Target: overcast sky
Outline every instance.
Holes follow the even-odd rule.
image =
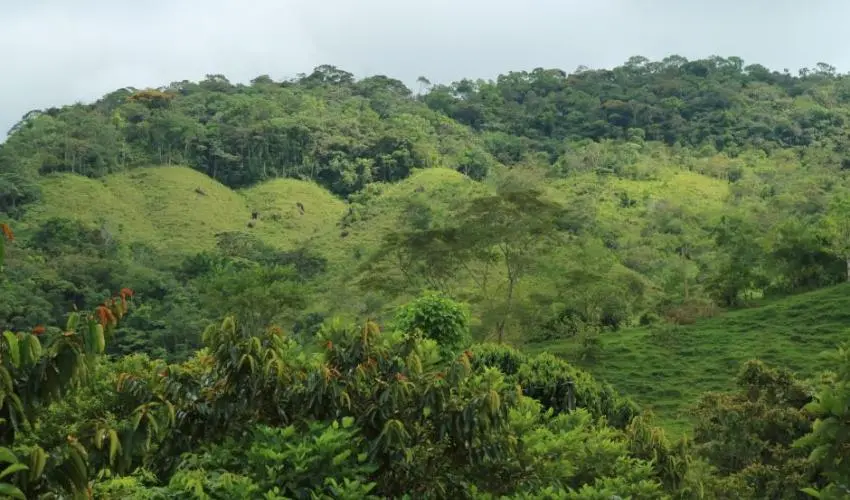
[[[384,74],[412,83],[420,74],[442,84],[465,77],[489,78],[511,70],[557,67],[570,72],[581,64],[593,68],[616,66],[635,54],[657,59],[675,53],[692,59],[711,55],[736,56],[776,69],[810,67],[821,61],[835,65],[841,73],[850,70],[850,55],[843,34],[850,11],[848,0],[416,0],[0,0],[0,138],[27,110],[93,100],[119,87],[155,87],[185,79],[198,80],[211,73],[222,73],[233,81],[245,82],[263,73],[280,80],[330,63],[357,75]]]

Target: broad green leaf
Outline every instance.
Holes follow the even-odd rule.
[[[41,358],[42,352],[42,346],[40,340],[36,337],[32,335],[26,336],[26,340],[28,347],[28,351],[30,358],[33,362]]]
[[[28,470],[29,467],[21,463],[14,463],[5,468],[0,474],[0,480],[10,475],[20,471]]]
[[[120,450],[121,446],[117,432],[113,429],[109,429],[110,444],[110,448],[109,452],[110,462],[114,462],[115,458]]]
[[[80,317],[79,313],[70,313],[66,325],[66,331],[71,332],[75,331],[79,322]]]
[[[9,352],[11,356],[13,365],[16,367],[20,367],[20,362],[19,341],[17,336],[13,332],[9,331],[4,331],[3,334],[9,346]]]
[[[0,483],[0,496],[4,496],[22,500],[27,500],[26,497],[21,490],[16,487],[9,484],[4,483]]]
[[[39,478],[44,470],[46,464],[47,456],[46,452],[41,447],[35,447],[30,455],[30,469],[31,467],[30,481],[33,481]]]
[[[9,449],[4,447],[0,447],[0,462],[11,463],[17,463],[18,460],[14,453]]]

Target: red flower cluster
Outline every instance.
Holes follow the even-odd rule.
[[[115,321],[115,317],[113,313],[109,308],[104,305],[101,305],[96,308],[95,312],[99,320],[100,324],[104,327],[106,327],[108,323]]]

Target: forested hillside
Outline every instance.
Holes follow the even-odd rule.
[[[635,57],[616,69],[512,72],[492,80],[433,85],[423,76],[414,89],[381,74],[361,79],[330,65],[282,82],[263,75],[244,86],[217,74],[152,89],[121,88],[95,102],[29,112],[0,147],[0,332],[0,462],[0,493],[21,498],[120,498],[584,498],[768,498],[844,498],[850,476],[843,464],[848,365],[844,350],[830,366],[820,356],[845,342],[850,255],[850,79],[823,62],[794,76],[730,57],[690,61],[673,55],[659,62]]]

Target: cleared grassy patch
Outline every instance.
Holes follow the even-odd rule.
[[[289,179],[278,179],[241,191],[234,191],[201,173],[186,167],[151,167],[94,179],[71,174],[50,175],[42,180],[44,199],[30,210],[24,222],[30,226],[52,217],[71,217],[91,224],[102,225],[124,242],[141,242],[170,253],[191,253],[212,248],[215,244],[215,234],[226,231],[244,231],[253,233],[268,243],[280,248],[290,248],[296,244],[332,229],[344,213],[345,203],[314,183]],[[253,211],[258,212],[258,220],[252,220]],[[298,207],[299,202],[304,208],[303,214]]]
[[[320,238],[327,233],[333,233],[337,222],[345,215],[346,203],[315,183],[292,179],[275,179],[244,190],[240,192],[250,213],[256,211],[259,217],[254,223],[253,232],[268,243],[280,248],[289,248],[312,239]]]
[[[28,213],[25,223],[35,223],[51,217],[72,217],[87,223],[103,225],[124,242],[141,242],[170,253],[188,253],[210,248],[215,244],[215,233],[243,228],[250,214],[244,201],[237,193],[199,172],[183,167],[154,167],[108,176],[102,179],[91,179],[71,174],[51,175],[43,180],[44,199]]]

